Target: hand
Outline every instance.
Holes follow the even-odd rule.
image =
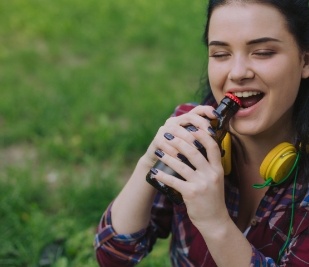
[[[209,122],[200,116],[195,116],[204,113],[208,117],[213,118],[210,107],[199,107],[194,109],[189,113],[178,117],[169,119],[165,125],[160,129],[155,140],[159,142],[161,151],[160,160],[169,166],[183,177],[187,181],[183,181],[172,176],[159,171],[156,177],[158,180],[180,192],[186,204],[189,216],[193,223],[198,227],[203,227],[207,224],[216,223],[219,218],[226,220],[227,212],[224,199],[224,173],[221,161],[221,154],[218,145],[210,135],[208,130]],[[177,154],[185,156],[190,162],[194,166],[195,170],[182,162],[177,158]],[[199,131],[188,132],[182,127],[189,124],[193,124]],[[197,149],[196,145],[203,145],[207,152],[207,160]],[[168,133],[168,138],[162,137]]]
[[[151,163],[151,167],[157,161],[157,157],[155,155],[155,151],[159,149],[163,150],[170,155],[176,157],[178,153],[177,149],[170,145],[170,144],[164,137],[164,133],[170,133],[180,138],[189,138],[193,143],[194,139],[183,127],[191,124],[195,125],[201,129],[207,130],[209,125],[207,121],[202,117],[214,118],[213,112],[213,107],[209,106],[197,106],[189,112],[180,116],[175,117],[171,117],[166,121],[164,125],[160,127],[156,135],[151,143],[148,148],[144,156],[145,160]]]

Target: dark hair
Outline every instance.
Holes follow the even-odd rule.
[[[277,9],[286,19],[288,29],[295,39],[297,43],[302,51],[309,51],[309,13],[308,0],[209,0],[208,8],[207,13],[207,22],[204,34],[204,40],[207,46],[208,44],[208,35],[209,23],[211,16],[213,12],[217,7],[233,3],[233,2],[246,3],[257,3],[270,5]]]
[[[203,39],[207,47],[208,45],[208,39],[209,21],[214,10],[218,7],[236,2],[243,3],[258,3],[270,5],[277,9],[285,17],[287,24],[287,28],[294,37],[299,47],[300,51],[309,51],[309,13],[308,0],[209,0],[207,15],[207,20]],[[308,117],[309,111],[309,79],[302,79],[301,82],[298,95],[294,107],[294,121],[297,133],[296,139],[303,144],[309,144],[309,121]],[[210,90],[208,79],[206,80],[206,90]],[[304,145],[302,149],[306,149]]]
[[[230,4],[234,2],[245,3],[257,3],[269,5],[275,8],[285,17],[288,31],[293,35],[298,46],[301,52],[309,52],[309,0],[209,0],[207,15],[207,20],[203,38],[204,43],[208,46],[208,40],[209,22],[213,12],[218,7]],[[302,79],[300,85],[298,95],[295,101],[293,113],[293,120],[296,131],[295,141],[295,145],[302,144],[300,149],[302,153],[301,159],[302,179],[306,179],[309,174],[309,154],[306,153],[306,147],[309,143],[309,116],[308,118],[309,110],[309,78],[305,79]],[[206,91],[204,86],[204,91],[208,94],[204,100],[204,103],[213,97],[211,92],[208,77],[203,81],[206,82]]]

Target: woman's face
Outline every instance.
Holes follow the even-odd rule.
[[[209,54],[208,73],[211,87],[216,100],[220,101],[225,92],[231,92],[240,97],[244,105],[233,118],[231,124],[232,130],[240,134],[246,135],[273,134],[281,130],[291,131],[292,108],[297,95],[301,78],[307,78],[309,74],[309,68],[292,35],[287,28],[285,18],[273,7],[261,4],[246,4],[234,3],[219,7],[214,10],[210,20],[208,37],[209,43]]]

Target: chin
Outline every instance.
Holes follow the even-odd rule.
[[[251,125],[250,127],[250,124],[246,123],[236,122],[238,123],[234,123],[230,126],[230,130],[232,134],[236,134],[235,135],[240,137],[241,139],[241,136],[256,136],[260,134],[261,134],[261,130],[260,132],[257,128],[256,130],[256,125]]]

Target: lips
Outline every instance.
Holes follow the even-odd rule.
[[[260,101],[263,98],[264,94],[260,92],[247,91],[245,92],[238,92],[233,94],[238,97],[240,100],[242,104],[242,108],[248,108],[254,105]]]

